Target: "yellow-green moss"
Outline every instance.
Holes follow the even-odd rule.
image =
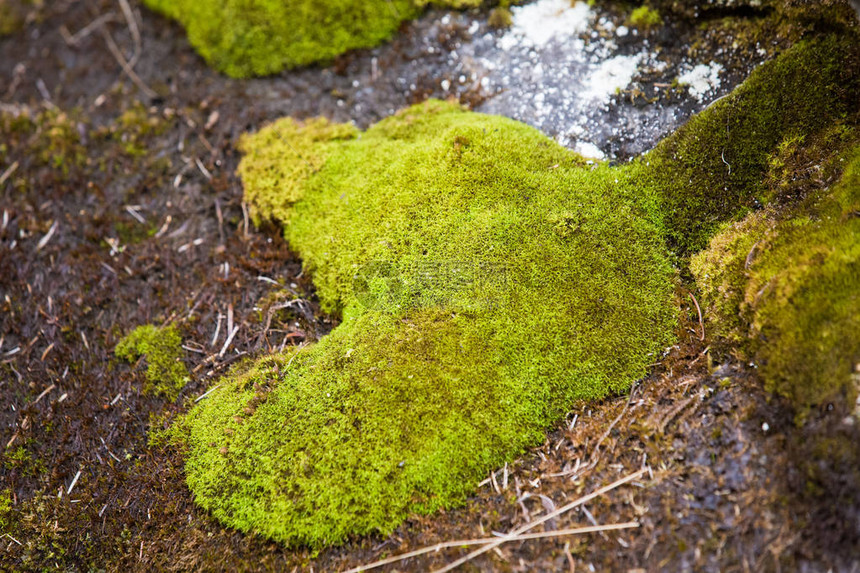
[[[342,315],[343,323],[316,345],[260,359],[226,377],[178,426],[187,446],[187,478],[197,502],[230,525],[289,543],[331,544],[355,534],[390,531],[411,512],[427,512],[461,502],[488,470],[542,439],[542,432],[577,399],[592,399],[629,387],[671,338],[676,311],[672,300],[673,276],[666,239],[684,255],[760,201],[780,199],[767,180],[781,158],[791,160],[791,137],[828,130],[857,106],[849,99],[857,71],[844,68],[857,54],[852,42],[833,38],[802,43],[760,69],[732,95],[712,106],[642,159],[617,167],[586,167],[582,159],[524,125],[506,119],[464,112],[455,105],[432,101],[400,112],[363,132],[319,120],[281,120],[242,140],[244,158],[239,170],[256,218],[277,221],[313,276],[324,310]],[[745,267],[748,237],[723,247],[734,254],[726,268]],[[793,379],[792,367],[771,359],[772,367]],[[820,316],[808,313],[804,328],[819,328]],[[731,284],[727,296],[737,301],[744,285]],[[788,333],[782,318],[768,322]],[[742,225],[764,225],[755,216]],[[725,326],[740,334],[742,322]],[[822,344],[840,343],[822,334]]]
[[[632,11],[629,18],[629,22],[631,25],[640,29],[647,30],[658,26],[662,24],[662,19],[658,10],[653,9],[646,5],[642,5]]]
[[[690,254],[706,246],[711,236],[726,222],[739,219],[752,209],[758,208],[770,199],[767,176],[774,151],[787,137],[814,134],[851,114],[856,113],[860,88],[860,43],[855,31],[822,39],[818,38],[798,44],[776,59],[755,70],[747,80],[729,96],[716,102],[659,145],[648,157],[653,178],[650,184],[658,190],[666,217],[667,232],[672,244],[681,254]]]
[[[498,29],[505,29],[510,27],[513,23],[513,15],[510,9],[505,6],[500,6],[493,9],[490,13],[488,19],[488,24],[491,28]]]
[[[243,77],[272,74],[284,69],[332,60],[336,56],[352,49],[372,47],[381,43],[393,35],[403,21],[416,17],[426,4],[463,8],[479,6],[480,0],[144,0],[150,7],[180,22],[187,30],[189,41],[211,65],[230,76]]]
[[[163,134],[170,124],[161,117],[149,112],[141,103],[136,103],[120,115],[114,124],[105,128],[98,135],[108,136],[114,138],[120,142],[125,153],[130,156],[139,157],[147,153],[147,140],[152,137]]]
[[[360,133],[320,121],[301,123],[285,118],[244,139],[241,173],[258,218],[272,218],[286,225],[286,235],[313,277],[324,309],[342,314],[343,322],[316,345],[263,358],[228,377],[184,419],[187,480],[197,502],[227,524],[289,543],[331,544],[357,534],[390,531],[412,512],[425,513],[461,502],[489,470],[542,440],[544,430],[578,399],[595,399],[630,387],[672,338],[675,321],[673,269],[652,213],[637,201],[641,193],[625,169],[586,166],[583,160],[530,127],[508,119],[466,112],[454,104],[432,101],[406,110]]]
[[[11,493],[9,489],[3,488],[5,489],[0,490],[0,531],[4,532],[8,532],[8,528],[11,526],[12,518],[12,510],[13,506]]]
[[[115,355],[131,362],[143,356],[147,364],[146,381],[144,392],[164,396],[171,400],[175,398],[188,380],[187,371],[181,359],[182,353],[181,347],[182,339],[176,327],[172,325],[161,328],[151,325],[143,325],[136,328],[119,342],[115,349]]]
[[[0,0],[0,37],[14,34],[22,30],[24,26],[28,12],[32,11],[34,2],[31,0]]]
[[[47,165],[67,175],[71,169],[85,165],[86,155],[78,128],[78,123],[72,116],[55,108],[38,111],[31,111],[26,107],[17,112],[0,112],[0,133],[4,134],[4,139],[0,144],[0,164],[5,163],[12,149],[26,149],[26,156],[37,166]]]
[[[853,405],[859,388],[856,372],[860,363],[860,150],[858,146],[841,181],[833,190],[816,193],[797,206],[754,213],[741,222],[727,228],[713,239],[709,248],[692,259],[691,267],[702,293],[708,315],[720,334],[728,336],[756,362],[769,389],[790,398],[802,415],[804,409],[834,400]]]

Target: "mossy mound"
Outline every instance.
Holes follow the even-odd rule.
[[[481,0],[362,0],[144,0],[148,6],[178,21],[186,28],[190,42],[213,67],[233,77],[246,77],[273,74],[285,69],[328,61],[349,50],[376,46],[392,36],[403,21],[416,17],[427,4],[459,8],[474,7],[481,4]]]
[[[691,267],[701,290],[707,312],[719,333],[736,343],[758,365],[768,388],[789,398],[802,416],[806,408],[835,401],[853,406],[860,386],[860,147],[856,147],[844,177],[833,190],[816,193],[799,204],[782,210],[770,209],[752,214],[739,223],[729,226],[712,240],[709,248],[693,258]]]
[[[230,525],[290,543],[327,544],[343,541],[348,535],[390,531],[411,512],[428,512],[460,502],[490,470],[541,440],[546,427],[565,413],[575,399],[594,399],[629,387],[672,339],[675,318],[673,270],[653,215],[639,202],[640,191],[626,170],[586,166],[583,160],[526,125],[508,119],[465,112],[453,104],[430,102],[403,111],[360,134],[319,120],[302,124],[286,118],[243,140],[242,172],[257,218],[277,218],[314,277],[324,309],[343,314],[343,323],[315,346],[264,358],[230,377],[184,419],[188,445],[187,480],[197,502]]]
[[[164,396],[173,401],[188,380],[187,370],[181,360],[181,351],[182,338],[174,325],[161,328],[151,325],[143,325],[136,328],[121,340],[115,348],[115,355],[131,362],[141,357],[145,358],[147,365],[145,392]]]
[[[725,222],[738,219],[774,199],[767,184],[771,154],[789,137],[813,134],[829,127],[857,111],[860,88],[860,45],[856,31],[800,43],[775,60],[759,68],[728,97],[716,102],[660,144],[648,157],[654,178],[650,184],[658,189],[666,216],[668,238],[679,254],[691,254],[707,246],[709,240]]]
[[[803,72],[818,78],[852,78],[837,69],[857,48],[849,41],[821,39],[803,43],[756,71],[738,91],[711,107],[641,160],[619,167],[591,166],[531,128],[510,120],[465,112],[453,105],[434,101],[410,108],[362,132],[321,119],[301,123],[285,118],[244,139],[240,171],[257,220],[271,219],[285,226],[285,234],[313,275],[324,310],[342,314],[343,323],[315,346],[258,360],[231,374],[177,426],[187,446],[187,478],[197,502],[227,524],[289,543],[332,544],[352,535],[390,531],[411,512],[428,512],[460,502],[488,470],[542,439],[543,431],[577,399],[592,399],[630,387],[672,336],[676,311],[667,238],[685,255],[720,225],[746,214],[741,198],[776,199],[765,182],[782,147],[793,137],[831,124],[849,107],[843,84],[824,80],[803,99],[767,93],[785,80],[800,84]],[[728,171],[713,144],[746,156]],[[700,209],[687,208],[685,201],[700,201]]]

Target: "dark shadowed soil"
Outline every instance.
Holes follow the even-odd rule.
[[[280,115],[322,115],[367,125],[398,108],[440,92],[444,55],[427,55],[414,40],[426,24],[409,24],[390,46],[345,56],[328,68],[286,73],[274,79],[235,82],[215,74],[195,55],[176,26],[132,4],[142,40],[139,45],[118,3],[102,0],[60,0],[33,12],[25,29],[0,41],[0,112],[36,118],[40,112],[62,114],[70,133],[54,133],[48,124],[7,140],[9,157],[0,172],[0,570],[19,571],[341,571],[432,544],[505,532],[644,467],[639,478],[537,527],[534,531],[636,521],[636,529],[507,543],[464,565],[462,571],[860,571],[860,453],[844,444],[860,444],[860,431],[843,412],[825,408],[801,429],[794,424],[793,413],[762,390],[754,369],[713,350],[687,294],[678,292],[686,313],[679,340],[629,394],[596,404],[578,404],[541,446],[493,474],[463,508],[410,520],[388,538],[359,538],[342,547],[317,552],[283,546],[226,529],[195,507],[184,482],[181,453],[149,441],[150,430],[164,427],[236,362],[273,348],[312,341],[332,329],[334,320],[319,313],[310,280],[275,228],[257,228],[249,221],[236,171],[238,135]],[[175,324],[183,335],[184,360],[192,379],[175,402],[142,394],[145,367],[116,360],[115,343],[137,324]],[[445,566],[469,550],[450,548],[387,566],[387,571],[429,571]],[[34,152],[45,138],[68,138],[73,152]],[[664,33],[665,49],[678,49],[697,32],[683,27],[676,34]],[[117,57],[134,58],[140,88],[122,72]],[[439,43],[452,49],[459,30],[434,27]],[[270,310],[287,292],[307,302],[288,309]],[[457,96],[476,106],[487,96],[465,85]],[[422,57],[426,67],[407,66]],[[727,40],[714,36],[714,49]]]

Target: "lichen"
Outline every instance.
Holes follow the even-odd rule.
[[[115,349],[115,355],[131,362],[143,356],[147,364],[145,392],[163,396],[171,400],[175,399],[188,380],[187,370],[181,360],[181,350],[182,338],[174,325],[160,328],[153,325],[143,325],[136,328],[119,342]]]
[[[272,74],[288,68],[329,61],[336,56],[352,49],[372,47],[381,43],[393,35],[403,21],[416,17],[426,4],[464,8],[479,6],[482,0],[196,0],[144,0],[150,7],[180,22],[187,30],[189,41],[212,66],[233,77],[246,77]]]
[[[675,321],[673,270],[659,232],[627,172],[601,165],[594,168],[530,127],[508,119],[465,112],[456,105],[433,101],[408,109],[352,137],[324,122],[283,119],[242,141],[244,157],[240,171],[259,218],[276,218],[313,276],[323,308],[341,315],[343,322],[316,345],[266,357],[229,376],[182,421],[187,447],[186,477],[197,502],[227,524],[289,543],[328,544],[343,541],[348,535],[390,531],[411,512],[425,513],[461,502],[490,469],[542,440],[545,427],[562,416],[575,399],[594,399],[629,388],[672,338]]]

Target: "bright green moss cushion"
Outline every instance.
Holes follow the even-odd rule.
[[[575,399],[594,399],[629,387],[672,339],[676,310],[673,301],[673,269],[652,215],[638,202],[639,191],[626,170],[585,166],[581,159],[528,126],[511,120],[467,112],[452,104],[431,102],[408,109],[362,133],[318,120],[304,124],[284,119],[245,139],[241,172],[258,217],[274,217],[286,225],[287,236],[312,273],[325,309],[343,314],[343,323],[315,346],[266,358],[227,380],[185,418],[188,437],[187,477],[197,502],[230,525],[291,543],[326,544],[342,541],[347,535],[390,531],[411,512],[427,512],[462,501],[489,470],[542,440],[545,428],[564,414]]]
[[[403,21],[418,15],[427,0],[143,0],[148,6],[178,21],[186,28],[190,42],[213,67],[233,77],[245,77],[271,74],[289,68],[327,61],[351,49],[372,47],[390,38]],[[434,0],[434,4],[460,8],[479,5],[481,0]]]
[[[178,425],[187,445],[187,480],[197,502],[227,524],[286,542],[319,546],[343,541],[349,535],[390,531],[412,512],[427,512],[461,502],[490,470],[543,439],[543,432],[578,399],[594,399],[629,388],[671,340],[675,324],[674,275],[666,240],[688,253],[722,223],[745,215],[747,198],[762,197],[770,153],[787,137],[827,126],[852,108],[845,88],[856,84],[856,73],[835,64],[851,61],[858,48],[850,39],[805,42],[755,72],[737,92],[711,107],[643,158],[619,167],[591,166],[530,127],[507,119],[466,112],[454,105],[433,101],[408,109],[362,132],[318,118],[304,123],[283,119],[244,139],[240,173],[256,218],[278,221],[314,279],[324,310],[341,314],[344,322],[316,345],[256,360],[229,376]],[[800,86],[806,77],[818,80],[805,99],[771,94],[785,80]]]

